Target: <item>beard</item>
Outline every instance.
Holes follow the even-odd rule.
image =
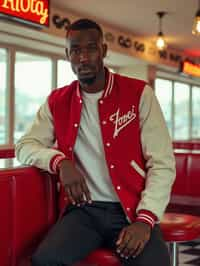
[[[82,78],[80,78],[80,83],[87,85],[91,85],[95,82],[96,78],[95,75],[94,77]]]

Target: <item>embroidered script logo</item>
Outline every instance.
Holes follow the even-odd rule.
[[[111,121],[115,124],[115,128],[113,136],[113,138],[117,137],[120,131],[124,128],[132,121],[136,118],[136,114],[134,110],[135,108],[134,104],[131,109],[127,113],[120,116],[120,108],[118,108],[116,112],[110,116],[110,121]]]

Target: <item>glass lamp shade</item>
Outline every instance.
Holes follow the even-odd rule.
[[[159,32],[157,38],[156,42],[156,46],[159,51],[165,50],[167,47],[167,45],[162,32]]]
[[[192,34],[195,35],[200,35],[200,9],[199,9],[196,14],[195,18],[194,19],[192,30]]]

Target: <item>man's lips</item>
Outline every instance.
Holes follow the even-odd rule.
[[[93,72],[92,68],[87,66],[82,66],[84,67],[80,67],[78,70],[79,73],[82,74],[91,74],[89,73]]]
[[[78,73],[83,74],[90,74],[92,71],[89,69],[82,69],[78,71],[80,72]]]

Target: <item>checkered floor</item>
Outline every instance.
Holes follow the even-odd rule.
[[[179,244],[179,266],[193,266],[198,265],[200,266],[200,240],[197,241],[183,244]]]

